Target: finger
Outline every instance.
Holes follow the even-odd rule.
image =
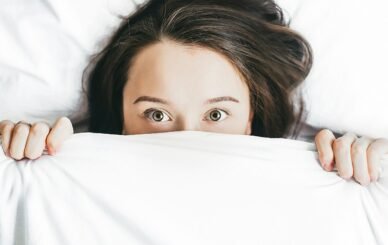
[[[351,147],[351,156],[353,167],[353,175],[356,181],[357,181],[362,185],[368,185],[370,182],[370,180],[368,168],[367,153],[367,149],[369,146],[373,141],[371,138],[366,137],[362,137],[355,140]]]
[[[47,136],[50,130],[49,125],[48,125],[44,123],[35,123],[30,129],[26,145],[24,152],[25,157],[29,158],[30,159],[36,159],[41,156],[45,147],[46,139]]]
[[[346,179],[350,179],[353,175],[353,168],[351,156],[351,146],[353,143],[357,138],[356,134],[350,133],[346,133],[345,135],[341,137],[334,140],[333,145],[335,164],[338,170],[339,175],[343,178]]]
[[[66,140],[69,136],[73,134],[73,127],[70,120],[66,117],[61,117],[63,118],[58,119],[47,137],[46,142],[48,151],[50,155],[53,155],[58,149],[64,140]]]
[[[30,127],[29,125],[22,123],[20,124],[16,124],[14,127],[13,132],[11,138],[10,146],[9,150],[10,156],[16,160],[21,160],[24,156],[24,151],[29,133]]]
[[[0,132],[2,144],[2,147],[5,154],[9,156],[9,147],[13,130],[15,125],[14,124],[13,122],[7,120],[5,121],[1,121],[0,124]]]
[[[367,150],[368,168],[369,173],[371,181],[377,181],[379,177],[380,163],[381,159],[384,154],[388,154],[388,139],[380,138],[381,139],[377,139],[371,144],[370,144]]]
[[[332,146],[333,143],[336,138],[333,133],[333,132],[327,129],[324,129],[319,132],[315,137],[315,142],[317,147],[319,158],[320,161],[323,168],[328,171],[332,171],[332,170],[334,166],[334,154]]]

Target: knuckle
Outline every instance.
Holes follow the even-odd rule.
[[[352,148],[351,152],[353,156],[361,154],[363,154],[365,151],[364,147],[360,144],[354,144],[352,147]]]
[[[316,142],[318,140],[322,137],[322,131],[321,131],[317,133],[314,138]]]
[[[375,155],[379,154],[379,151],[372,145],[370,145],[367,149],[366,151],[368,155]]]
[[[340,138],[335,140],[334,139],[333,146],[334,150],[337,151],[342,151],[346,150],[347,146],[346,141]]]
[[[63,130],[67,132],[69,131],[70,134],[74,133],[74,130],[70,119],[66,117],[62,117],[58,119],[55,127],[53,128],[57,128],[62,131],[64,131]]]
[[[315,137],[316,140],[321,138],[324,137],[331,136],[334,134],[328,129],[324,129],[318,132],[318,133]]]
[[[339,140],[335,140],[333,143],[333,151],[337,154],[341,153],[344,154],[348,154],[349,150],[350,152],[350,147],[348,146],[344,140],[340,139]]]
[[[35,124],[31,127],[30,134],[35,135],[45,134],[49,129],[47,125],[43,123],[37,123]]]
[[[58,119],[58,123],[65,125],[71,124],[71,122],[69,118],[65,117],[62,117]]]
[[[361,143],[356,143],[354,144],[353,144],[352,148],[353,150],[358,152],[362,152],[366,150],[364,145]]]
[[[344,138],[338,138],[334,140],[333,144],[339,146],[343,145],[345,142],[343,139]]]
[[[21,134],[24,135],[29,133],[29,127],[27,125],[21,124],[19,124],[15,126],[14,129],[14,134],[19,135]]]
[[[5,124],[2,130],[2,132],[11,131],[14,127],[14,125],[12,124]]]
[[[7,120],[2,120],[4,121],[0,121],[0,126],[4,126],[3,127],[7,125],[13,125],[15,124],[11,121]]]

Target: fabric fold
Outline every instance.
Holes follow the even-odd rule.
[[[0,154],[0,245],[21,244],[38,245],[46,244],[212,244],[388,244],[388,190],[387,155],[382,161],[382,171],[379,181],[364,187],[354,181],[341,179],[335,171],[327,172],[320,167],[315,145],[307,142],[280,138],[274,139],[241,135],[232,135],[195,131],[182,131],[163,133],[123,136],[86,133],[76,134],[66,141],[56,156],[44,155],[36,161],[23,160],[16,162]]]

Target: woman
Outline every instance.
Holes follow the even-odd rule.
[[[282,11],[272,0],[151,0],[123,21],[102,51],[95,55],[85,73],[89,103],[89,132],[114,134],[139,134],[186,130],[196,130],[223,133],[252,135],[266,137],[285,137],[291,133],[296,137],[303,115],[303,101],[300,101],[298,113],[294,109],[292,96],[295,89],[309,73],[313,61],[309,44],[298,34],[289,28],[283,17]],[[353,175],[362,185],[378,179],[379,160],[388,144],[384,139],[375,140],[364,137],[358,139],[356,135],[348,133],[337,139],[330,130],[324,129],[317,134],[315,138],[322,166],[326,171],[332,171],[335,164],[342,178],[350,179]],[[15,125],[8,120],[0,123],[4,151],[16,159],[28,158],[35,159],[41,155],[46,144],[50,155],[54,153],[65,139],[74,132],[71,123],[68,118],[60,118],[52,129],[44,123],[29,124],[20,122]]]

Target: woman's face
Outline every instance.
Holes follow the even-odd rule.
[[[143,49],[134,59],[129,73],[129,77],[123,92],[123,113],[124,117],[123,134],[142,134],[184,130],[203,131],[231,134],[251,134],[251,123],[253,115],[251,111],[249,100],[249,89],[237,70],[225,57],[211,50],[195,46],[187,46],[168,40],[164,40]]]

